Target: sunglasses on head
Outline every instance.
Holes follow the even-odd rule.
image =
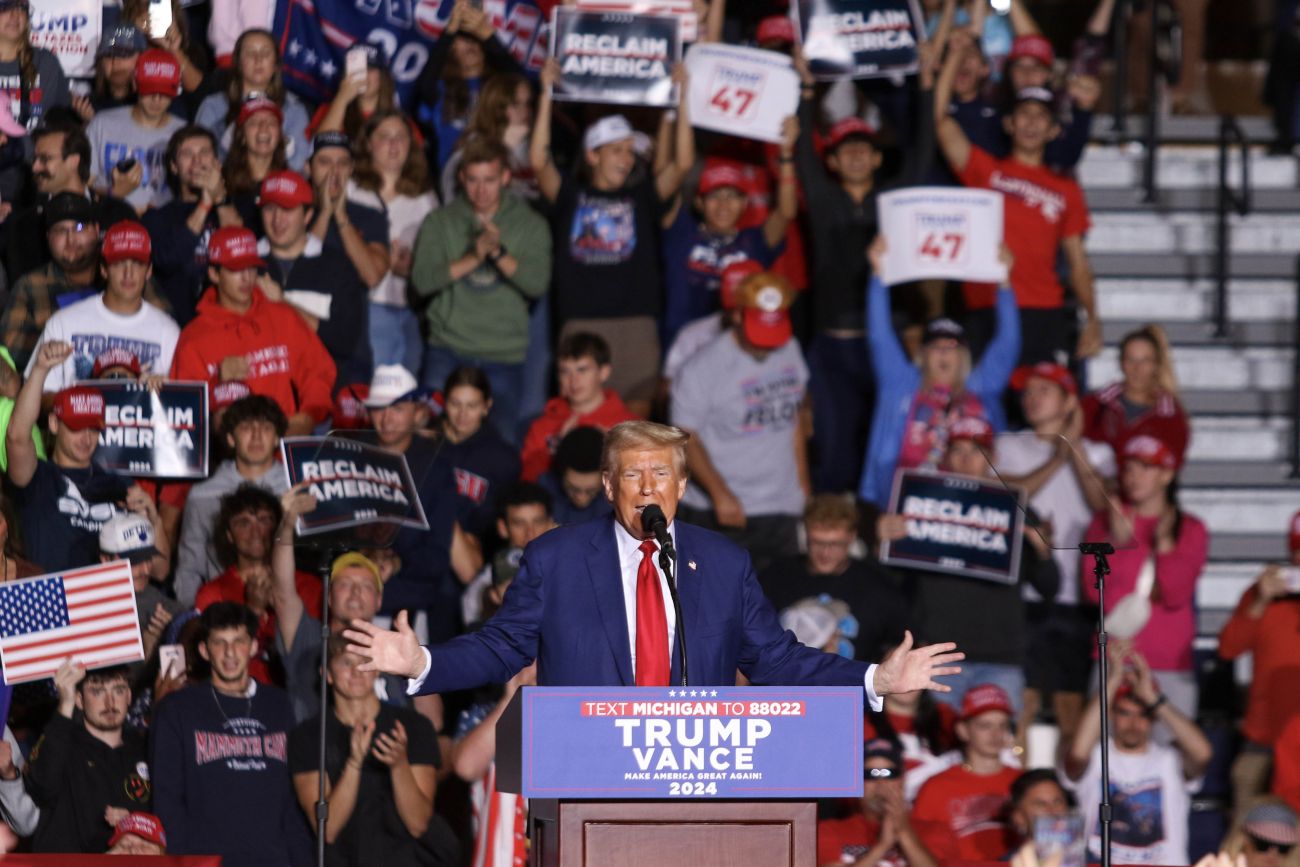
[[[1276,850],[1279,855],[1284,857],[1290,854],[1294,847],[1294,844],[1284,844],[1262,839],[1253,835],[1248,835],[1252,847],[1256,852],[1261,854],[1266,853],[1271,850]]]

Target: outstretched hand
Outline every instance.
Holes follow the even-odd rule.
[[[926,689],[942,692],[950,692],[952,687],[935,681],[936,677],[959,674],[961,670],[960,666],[950,665],[965,658],[964,653],[956,651],[956,643],[949,642],[913,648],[914,640],[910,631],[906,631],[902,642],[876,668],[874,674],[874,691],[879,696],[905,693]]]
[[[394,630],[387,630],[365,621],[353,620],[350,627],[342,633],[349,642],[348,651],[367,660],[357,668],[362,671],[375,671],[417,679],[424,670],[426,660],[418,639],[409,624],[406,612],[401,610],[395,619]]]

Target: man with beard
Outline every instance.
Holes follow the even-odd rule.
[[[27,769],[27,787],[42,813],[33,841],[34,852],[102,853],[108,848],[110,836],[118,820],[133,810],[149,810],[151,789],[144,734],[124,727],[132,696],[124,665],[88,672],[69,658],[56,672],[54,680],[58,695],[58,713],[51,718],[30,757]],[[81,712],[80,721],[74,720],[74,710]]]
[[[956,857],[956,849],[946,828],[942,824],[911,819],[903,794],[903,759],[901,749],[895,742],[877,737],[864,745],[864,784],[858,812],[840,819],[821,820],[818,824],[818,864],[823,865],[843,864],[896,867],[937,867],[938,860]]]
[[[200,655],[211,667],[211,677],[166,696],[156,707],[151,733],[151,760],[157,795],[157,814],[166,829],[170,855],[204,854],[221,856],[223,864],[241,867],[311,863],[308,831],[294,799],[287,759],[288,733],[294,723],[288,698],[282,690],[256,682],[249,674],[249,661],[257,652],[257,619],[246,607],[230,602],[218,602],[205,610],[199,620],[202,632],[198,647]]]
[[[96,223],[105,228],[121,220],[136,218],[134,209],[122,200],[95,192],[89,186],[91,167],[91,145],[81,126],[72,124],[51,124],[39,128],[32,135],[33,152],[31,170],[38,195],[36,204],[12,215],[6,222],[7,239],[5,265],[9,280],[14,281],[50,262],[50,254],[43,242],[43,233],[46,228],[44,211],[50,201],[61,193],[74,193],[89,204]]]
[[[84,195],[70,192],[57,194],[44,208],[46,239],[52,260],[37,270],[25,275],[14,285],[0,322],[0,342],[9,350],[18,369],[26,369],[44,328],[54,312],[96,294],[96,269],[99,259],[100,224],[93,205]],[[166,310],[150,286],[145,286],[143,298],[155,306]]]
[[[167,375],[180,330],[170,315],[144,302],[143,293],[152,271],[150,261],[152,246],[146,228],[136,221],[123,221],[110,228],[102,240],[100,272],[106,284],[103,292],[56,311],[45,325],[40,342],[57,341],[71,343],[73,354],[45,378],[45,392],[50,394],[94,375],[96,359],[109,350],[125,350],[136,358],[144,375]],[[26,375],[31,373],[31,362]]]
[[[173,199],[166,204],[148,211],[141,219],[153,240],[153,260],[161,294],[166,298],[178,323],[183,327],[194,317],[197,300],[204,286],[207,263],[207,245],[211,233],[221,226],[242,225],[240,216],[228,197],[214,135],[202,126],[190,125],[175,131],[168,144],[165,159]]]

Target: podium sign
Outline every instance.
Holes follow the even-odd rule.
[[[846,687],[544,688],[524,688],[520,710],[520,786],[528,798],[599,799],[732,798],[736,799],[854,797],[862,795],[863,688]]]

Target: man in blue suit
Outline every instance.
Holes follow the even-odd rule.
[[[663,685],[680,682],[677,653],[670,652],[679,633],[665,577],[658,565],[655,536],[642,527],[641,512],[652,503],[662,508],[677,554],[677,579],[684,621],[690,685],[735,685],[737,669],[756,685],[863,685],[868,702],[878,711],[884,695],[924,689],[949,690],[933,678],[960,672],[952,664],[963,658],[952,643],[913,648],[911,634],[882,663],[870,665],[806,647],[781,628],[773,608],[762,593],[747,553],[720,535],[673,520],[686,483],[685,447],[689,435],[676,428],[640,421],[616,425],[607,435],[602,470],[605,491],[613,506],[613,516],[555,529],[530,543],[500,611],[479,630],[436,646],[422,647],[401,613],[392,632],[357,620],[345,633],[350,651],[368,659],[362,668],[407,676],[415,694],[457,690],[506,681],[536,658],[540,686]]]

